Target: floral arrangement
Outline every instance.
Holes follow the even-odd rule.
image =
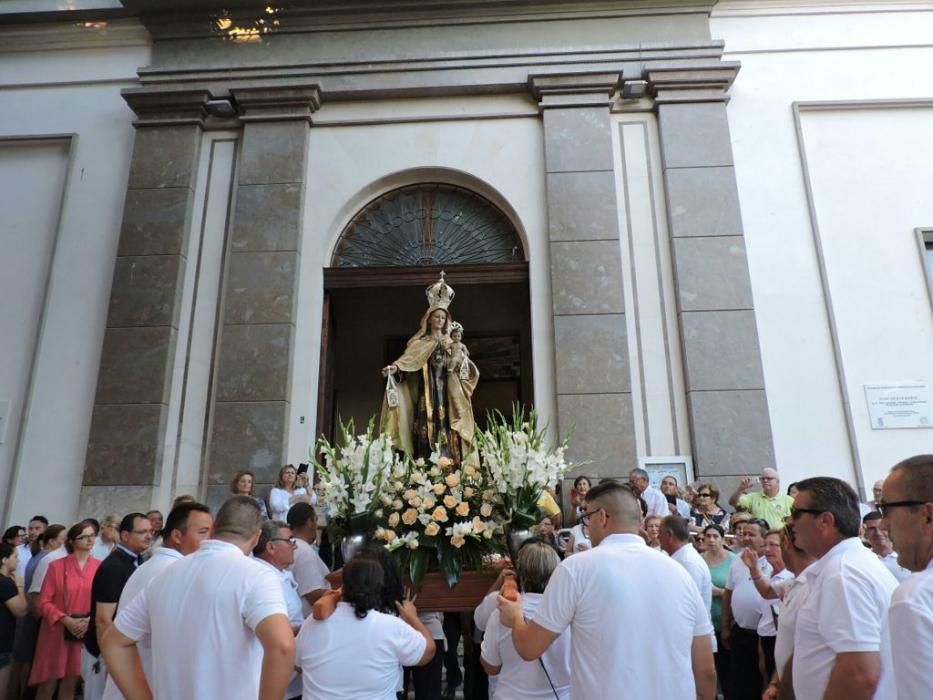
[[[545,427],[539,430],[537,412],[533,409],[527,411],[516,403],[510,424],[498,410],[489,415],[487,430],[477,435],[476,440],[482,463],[501,502],[508,522],[512,528],[530,528],[539,522],[544,514],[538,504],[544,490],[553,489],[564,473],[576,465],[566,462],[564,456],[568,441],[565,437],[553,450],[545,446]]]
[[[354,424],[352,418],[347,424],[340,423],[340,440],[337,446],[331,445],[323,436],[318,443],[318,454],[324,454],[323,463],[316,463],[317,472],[320,478],[321,499],[328,506],[330,518],[329,531],[334,542],[350,532],[370,529],[375,512],[381,505],[379,498],[387,481],[393,473],[404,473],[407,467],[404,457],[395,450],[392,439],[386,435],[374,435],[375,419],[371,419],[364,434],[354,436]]]
[[[391,479],[386,482],[379,497],[382,507],[374,511],[378,523],[374,536],[399,558],[403,573],[408,575],[416,589],[420,589],[426,571],[436,563],[450,587],[456,584],[464,567],[481,568],[484,556],[503,552],[501,503],[494,489],[490,488],[484,470],[472,465],[456,465],[449,459],[434,452],[428,460],[418,459],[393,472]]]

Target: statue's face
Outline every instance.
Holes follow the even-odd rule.
[[[429,326],[432,331],[442,331],[446,323],[447,315],[445,311],[441,309],[434,310],[429,318]]]
[[[462,339],[462,332],[458,330],[456,330],[451,333],[451,339],[455,342],[459,343]]]

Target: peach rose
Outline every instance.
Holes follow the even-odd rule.
[[[492,512],[492,506],[488,503],[483,503],[480,509],[480,513],[484,518],[488,518]]]
[[[444,480],[447,485],[452,488],[457,486],[460,480],[458,475],[454,473],[447,475]]]
[[[439,506],[433,511],[432,516],[433,520],[440,522],[447,522],[448,520],[447,512],[445,508]]]
[[[471,487],[468,486],[463,488],[463,494],[465,498],[472,498],[475,492],[475,490]]]
[[[448,508],[454,508],[457,504],[457,500],[451,495],[446,495],[443,500],[444,505]]]
[[[475,516],[472,521],[472,525],[474,532],[479,533],[483,532],[486,528],[484,523],[480,517]]]
[[[416,522],[418,513],[415,508],[408,508],[402,515],[402,521],[404,524],[409,526],[414,524]]]
[[[433,488],[434,493],[439,496],[444,492],[446,488],[445,484],[441,483],[436,483]]]
[[[419,507],[422,503],[421,497],[416,494],[409,499],[408,500],[409,505],[415,508]]]
[[[465,543],[465,538],[459,535],[455,535],[451,537],[451,544],[458,548],[462,547]]]
[[[468,515],[469,511],[469,504],[465,502],[460,502],[456,508],[456,512],[459,516],[464,517]]]
[[[446,469],[450,468],[453,464],[453,460],[447,457],[440,457],[437,463],[439,467]]]
[[[387,543],[390,543],[395,540],[397,536],[394,530],[386,529],[384,532],[384,538]]]
[[[439,533],[440,529],[439,525],[434,522],[430,522],[425,528],[425,536],[435,536]]]
[[[422,506],[424,511],[433,509],[436,503],[436,499],[432,496],[426,496],[423,501]]]
[[[388,520],[388,525],[393,528],[397,527],[398,523],[399,523],[400,517],[398,512],[394,512],[389,515]]]

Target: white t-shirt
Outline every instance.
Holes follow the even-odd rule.
[[[552,682],[560,700],[570,700],[570,666],[571,632],[569,628],[565,629],[543,654],[540,660],[526,661],[520,657],[514,646],[511,630],[501,624],[499,611],[495,610],[489,619],[482,645],[481,657],[491,665],[501,667],[493,700],[553,700],[554,692],[551,687]],[[543,594],[532,593],[522,593],[522,606],[525,618],[532,621]]]
[[[794,646],[794,637],[798,614],[807,597],[808,589],[807,577],[809,571],[809,567],[803,570],[799,575],[785,582],[780,582],[783,589],[781,596],[781,613],[775,643],[774,654],[777,673],[781,675],[787,662],[792,657]],[[776,591],[778,587],[772,586]]]
[[[751,578],[751,573],[739,555],[733,559],[728,573],[725,588],[731,591],[731,609],[734,621],[740,627],[749,631],[756,631],[759,625],[762,609],[763,598],[758,592]],[[763,575],[771,575],[772,568],[764,557],[759,557],[758,568]]]
[[[292,574],[297,585],[297,591],[302,603],[302,614],[306,619],[311,613],[314,607],[303,597],[309,592],[322,589],[330,591],[331,587],[326,577],[330,572],[327,566],[321,559],[316,550],[308,543],[300,538],[297,538],[297,545],[291,570]]]
[[[793,683],[796,700],[818,700],[823,698],[837,654],[851,652],[881,652],[882,627],[897,581],[873,552],[864,547],[856,536],[838,543],[808,569],[809,594],[798,615],[795,633],[793,664]],[[893,679],[890,659],[882,654],[880,679],[874,697],[883,700],[893,697]]]
[[[780,598],[775,599],[773,598],[767,599],[762,596],[761,615],[757,629],[758,636],[769,637],[775,637],[777,633],[777,627],[775,624],[775,617],[781,615],[782,602]],[[793,573],[785,568],[781,572],[771,575],[770,580],[773,589],[781,589],[781,584],[794,578]],[[783,624],[783,618],[779,621]]]
[[[592,543],[588,536],[584,532],[582,523],[579,523],[571,529],[571,535],[573,539],[573,549],[569,554],[575,554],[580,552],[578,551],[585,551],[577,549],[580,544],[585,545],[586,549],[592,548]]]
[[[499,591],[492,591],[486,595],[478,606],[474,610],[474,626],[481,631],[485,631],[489,620],[497,608]]]
[[[604,698],[608,689],[626,689],[626,697],[695,700],[696,691],[691,662],[691,647],[694,637],[710,635],[713,630],[709,615],[696,587],[684,568],[665,555],[649,549],[639,535],[611,534],[596,547],[564,560],[552,575],[535,615],[535,623],[558,635],[570,626],[573,640],[571,651],[571,694],[573,698]],[[651,643],[646,643],[643,635],[632,630],[651,630]]]
[[[896,552],[892,552],[885,557],[879,557],[880,560],[892,574],[896,578],[898,582],[904,581],[911,573],[910,571],[900,566],[898,562]]]
[[[308,491],[304,488],[299,488],[290,493],[286,490],[281,488],[273,487],[270,492],[269,500],[270,510],[270,519],[282,521],[286,521],[288,511],[294,503],[290,502],[291,497],[297,495],[309,496]],[[312,490],[308,502],[313,505],[317,502],[317,494]]]
[[[648,486],[643,493],[640,494],[647,506],[647,516],[656,515],[663,518],[671,514],[667,500],[663,493],[654,487]]]
[[[372,610],[362,619],[357,618],[350,604],[340,602],[332,615],[322,622],[310,617],[306,619],[296,640],[296,666],[302,669],[303,683],[302,700],[396,700],[399,672],[399,666],[414,666],[420,661],[425,652],[426,642],[423,636],[399,618]]]
[[[273,615],[288,615],[278,577],[267,567],[247,556],[235,545],[212,539],[203,542],[198,551],[172,565],[143,590],[125,607],[121,606],[114,624],[121,633],[133,640],[152,634],[152,689],[155,700],[177,700],[181,698],[257,698],[264,650],[254,632],[260,622]]]
[[[672,559],[684,567],[696,585],[708,612],[712,609],[712,580],[709,565],[688,541],[671,555]]]
[[[933,681],[930,676],[933,665],[933,559],[924,571],[913,574],[898,586],[893,596],[888,614],[890,644],[898,700],[930,697],[933,693]]]
[[[150,558],[136,569],[127,581],[120,595],[118,606],[118,610],[129,604],[146,586],[170,566],[183,558],[182,554],[176,550],[165,547],[160,547],[155,550]],[[147,680],[152,684],[152,660],[151,639],[150,635],[145,635],[137,641],[137,648]],[[117,687],[112,677],[108,676],[102,700],[122,700],[123,696]]]
[[[28,593],[40,593],[42,584],[45,578],[51,563],[68,555],[67,548],[63,545],[54,550],[40,560],[35,569]]]

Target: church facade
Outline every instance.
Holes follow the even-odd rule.
[[[0,195],[9,218],[2,238],[4,366],[0,371],[0,473],[7,521],[42,511],[67,516],[166,507],[181,492],[219,503],[237,469],[252,469],[260,484],[271,485],[281,464],[307,461],[317,435],[352,416],[358,425],[380,409],[385,366],[424,312],[423,290],[443,269],[457,296],[450,308],[481,371],[478,407],[505,409],[515,400],[534,405],[555,436],[572,432],[572,458],[594,477],[624,476],[639,464],[716,483],[726,493],[743,477],[777,466],[785,483],[817,473],[840,476],[866,493],[896,460],[929,449],[933,344],[933,206],[928,187],[933,151],[933,92],[925,76],[933,66],[933,8],[927,3],[888,3],[481,0],[474,2],[180,2],[79,0],[60,10],[56,2],[0,2]]]

